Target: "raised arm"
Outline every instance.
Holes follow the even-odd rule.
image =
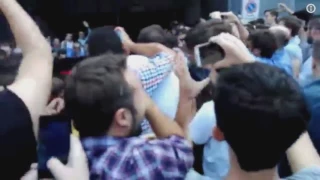
[[[44,109],[47,102],[51,87],[53,60],[51,52],[51,47],[43,36],[35,23],[32,19],[15,0],[0,0],[0,8],[9,23],[18,46],[22,49],[23,55],[23,59],[19,69],[18,74],[14,83],[8,87],[13,92],[19,97],[20,97],[27,107],[29,111],[35,127],[37,127],[39,115]]]

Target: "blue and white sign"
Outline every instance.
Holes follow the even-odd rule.
[[[256,19],[259,17],[260,1],[261,0],[242,0],[242,18],[245,19],[251,20]]]

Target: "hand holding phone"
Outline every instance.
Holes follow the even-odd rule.
[[[207,43],[206,43],[195,46],[194,51],[195,56],[196,64],[198,67],[202,67],[206,65],[212,65],[218,61],[223,59],[225,55],[225,53],[223,49],[217,44],[213,42],[209,42]]]
[[[68,161],[70,145],[71,123],[70,118],[62,114],[50,116],[41,116],[40,119],[39,137],[38,148],[38,178],[51,178],[53,177],[47,166],[48,160],[54,157],[60,160],[65,165]]]

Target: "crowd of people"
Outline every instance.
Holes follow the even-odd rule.
[[[0,163],[2,179],[37,180],[37,146],[39,131],[40,117],[67,114],[74,127],[70,134],[70,150],[67,164],[62,163],[61,159],[53,156],[46,165],[57,180],[153,180],[157,179],[214,180],[320,180],[320,92],[320,19],[316,16],[308,20],[299,19],[286,5],[280,4],[278,9],[265,11],[265,19],[245,24],[232,12],[212,12],[209,20],[201,21],[194,27],[178,26],[170,32],[157,25],[151,25],[141,30],[135,43],[122,27],[106,26],[89,29],[89,24],[84,21],[84,26],[88,28],[88,37],[80,31],[78,41],[74,42],[71,34],[67,34],[66,39],[60,43],[59,39],[49,40],[43,36],[37,25],[15,0],[0,0],[0,10],[8,20],[18,48],[8,48],[8,44],[2,44],[0,58],[0,112],[2,116],[0,132]],[[54,59],[59,58],[84,56],[85,58],[76,64],[64,78],[53,77]],[[278,17],[278,11],[286,11],[289,15]],[[200,168],[196,162],[201,162]]]

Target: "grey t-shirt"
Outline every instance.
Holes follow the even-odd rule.
[[[284,179],[282,180],[320,180],[320,166],[313,166],[315,167],[306,168],[298,172],[291,176]]]

